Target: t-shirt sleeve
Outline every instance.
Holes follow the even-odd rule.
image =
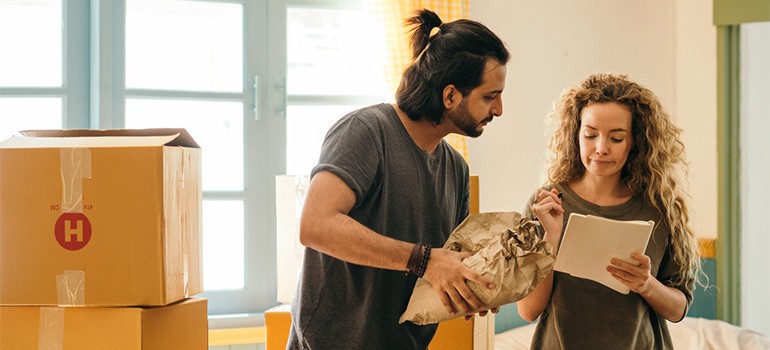
[[[321,171],[328,171],[336,175],[352,189],[356,197],[356,206],[361,203],[377,174],[381,158],[379,142],[370,126],[354,115],[348,115],[336,123],[328,132],[322,146],[318,165],[311,171],[311,177]]]
[[[675,261],[673,256],[672,248],[670,244],[664,255],[660,265],[657,278],[665,285],[682,291],[686,298],[686,305],[682,320],[687,313],[693,301],[694,279],[691,274],[684,278],[680,278],[680,264]],[[676,322],[681,321],[681,319],[676,321]]]
[[[467,167],[463,167],[462,175],[460,177],[463,181],[460,181],[464,189],[463,192],[464,193],[461,199],[461,204],[457,207],[459,208],[458,212],[457,221],[455,226],[459,226],[470,214],[470,177],[468,168]]]

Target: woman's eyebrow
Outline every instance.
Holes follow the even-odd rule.
[[[629,131],[623,128],[617,128],[615,129],[611,129],[610,132],[623,132],[628,133]],[[588,128],[592,130],[597,130],[598,132],[598,129],[590,125],[585,125],[584,128]]]

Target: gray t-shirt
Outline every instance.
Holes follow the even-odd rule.
[[[330,129],[323,144],[319,163],[311,172],[329,171],[343,180],[355,192],[356,202],[348,215],[375,232],[401,241],[429,243],[434,247],[441,247],[455,227],[469,214],[469,169],[462,156],[442,140],[432,155],[420,149],[410,137],[392,106],[388,104],[380,104],[355,111],[343,117]],[[399,317],[406,307],[417,278],[404,272],[380,269],[348,263],[312,249],[306,248],[301,281],[292,306],[293,324],[288,349],[425,349],[435,332],[436,326],[418,326],[409,322],[398,324]]]
[[[673,349],[666,320],[655,313],[648,303],[637,293],[622,294],[594,281],[575,277],[555,271],[552,294],[544,311],[540,316],[532,342],[532,349]],[[693,279],[681,285],[672,284],[679,270],[679,265],[673,260],[670,242],[670,230],[666,225],[662,225],[660,213],[640,196],[635,196],[627,202],[616,206],[598,206],[580,197],[566,184],[554,186],[563,194],[562,201],[565,223],[571,213],[589,214],[617,220],[654,220],[655,226],[645,253],[651,260],[651,274],[666,285],[681,290],[687,298],[687,309],[692,301]]]

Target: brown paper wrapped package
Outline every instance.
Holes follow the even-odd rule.
[[[472,253],[463,263],[495,284],[496,288],[492,290],[470,281],[466,282],[469,287],[484,304],[491,308],[497,307],[520,300],[535,288],[551,271],[555,258],[552,253],[552,246],[538,237],[535,230],[539,223],[521,215],[517,212],[491,212],[471,215],[456,228],[445,244],[443,248]],[[409,321],[421,325],[436,323],[465,315],[460,313],[452,314],[448,313],[435,291],[425,279],[418,279],[405,312],[401,316],[399,323]]]

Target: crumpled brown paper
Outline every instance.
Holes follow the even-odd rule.
[[[524,297],[536,287],[547,275],[551,270],[555,259],[551,244],[537,237],[536,228],[540,224],[516,212],[491,212],[470,215],[456,228],[444,245],[446,249],[472,253],[462,262],[467,266],[493,282],[496,287],[494,291],[470,281],[466,281],[470,289],[486,306],[493,308],[517,301]],[[452,314],[448,313],[435,291],[425,279],[418,279],[405,312],[401,316],[399,323],[410,321],[419,325],[432,324],[464,315],[460,313]]]

